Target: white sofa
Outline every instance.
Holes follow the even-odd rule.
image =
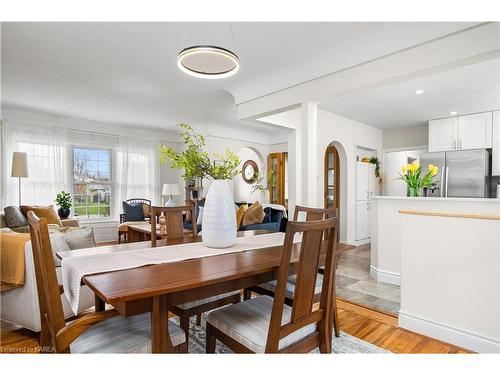
[[[7,291],[1,293],[0,297],[1,319],[19,325],[35,332],[39,332],[41,328],[39,307],[34,266],[33,258],[32,254],[31,241],[27,241],[25,248],[25,282],[23,287],[18,288]],[[80,311],[86,310],[94,305],[94,294],[87,286],[82,286],[80,297]],[[61,297],[63,305],[63,310],[66,318],[74,315],[64,294]],[[61,272],[60,267],[56,267],[58,281],[61,282],[60,278]],[[9,231],[9,228],[2,228],[0,231]],[[4,224],[0,217],[0,225]]]

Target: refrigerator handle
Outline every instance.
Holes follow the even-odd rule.
[[[441,176],[439,192],[440,192],[440,197],[444,197],[444,193],[445,175],[445,168],[447,167],[443,167],[441,170]]]
[[[449,171],[449,166],[446,166],[445,179],[445,197],[448,197],[448,187],[449,183],[448,179]]]

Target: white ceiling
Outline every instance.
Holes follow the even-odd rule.
[[[241,102],[409,47],[469,27],[473,23],[233,23],[234,44],[228,23],[189,24],[185,23],[2,23],[1,36],[2,103],[104,122],[159,127],[171,127],[182,121],[195,123],[242,124],[237,118],[235,103]],[[236,76],[222,80],[202,80],[185,75],[176,68],[176,55],[182,48],[199,43],[217,44],[235,51],[241,59],[241,70]],[[329,104],[345,108],[346,112],[352,113],[352,107],[346,102]],[[373,122],[380,123],[378,116]]]
[[[492,110],[500,108],[500,59],[494,59],[487,61],[430,75],[420,78],[408,80],[395,84],[361,91],[356,93],[340,95],[331,101],[320,106],[326,110],[381,129],[385,129],[412,126],[425,123],[430,119],[449,117],[451,112],[456,111],[459,115]],[[416,89],[421,89],[425,92],[419,96],[415,94]]]

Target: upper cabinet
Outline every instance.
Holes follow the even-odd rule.
[[[448,118],[429,121],[429,152],[433,152],[453,150],[455,149],[456,141],[457,124],[458,122],[456,117]]]
[[[458,117],[458,128],[457,149],[469,149],[492,148],[492,112],[485,112],[487,113],[482,113],[463,116]]]
[[[481,113],[429,121],[429,152],[476,149],[492,147],[492,112]]]
[[[500,176],[500,111],[493,111],[492,142],[492,176]]]

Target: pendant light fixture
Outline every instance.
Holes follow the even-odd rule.
[[[177,57],[177,65],[180,70],[189,75],[200,78],[207,79],[217,79],[229,77],[237,73],[239,69],[240,65],[238,56],[233,52],[223,47],[206,44],[188,47],[182,50]],[[234,45],[234,38],[231,25],[229,25],[232,40]],[[205,35],[205,25],[204,28],[204,37]],[[188,35],[189,33],[189,25],[188,27]]]

